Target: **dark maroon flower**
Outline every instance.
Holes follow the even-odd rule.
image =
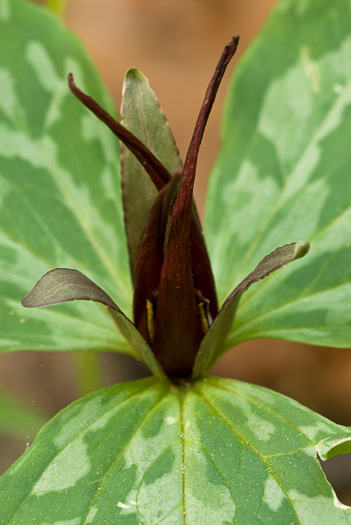
[[[149,347],[168,377],[187,377],[191,375],[195,366],[195,375],[203,373],[214,361],[232,324],[240,296],[250,285],[287,263],[304,255],[308,249],[308,243],[293,243],[277,249],[265,258],[257,267],[232,293],[218,312],[214,279],[198,216],[193,199],[193,190],[198,154],[206,124],[222,78],[228,64],[236,51],[239,39],[235,37],[225,47],[206,92],[182,169],[175,173],[170,173],[148,148],[134,135],[102,109],[92,98],[82,92],[75,84],[71,73],[68,79],[70,88],[77,98],[107,125],[143,166],[158,192],[151,207],[136,249],[132,247],[137,256],[131,258],[131,269],[134,287],[133,309],[134,313],[133,323],[127,319],[110,297],[100,288],[77,270],[57,269],[47,273],[36,285],[23,301],[24,306],[46,306],[76,299],[91,300],[105,304],[113,313],[116,323],[132,345],[138,348],[143,358],[141,347]],[[143,195],[135,195],[129,205],[137,205]]]

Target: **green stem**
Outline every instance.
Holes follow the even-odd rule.
[[[90,351],[84,352],[77,352],[73,354],[75,361],[77,376],[77,389],[80,396],[82,396],[99,389],[103,386],[102,378],[100,357],[98,352]]]
[[[46,7],[56,13],[59,17],[63,18],[65,14],[68,3],[68,0],[46,0]]]

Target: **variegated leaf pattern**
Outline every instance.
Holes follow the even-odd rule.
[[[317,456],[324,460],[334,454],[351,451],[351,430],[333,423],[281,395],[263,388],[232,380],[209,378],[188,386],[172,387],[152,379],[112,386],[94,393],[70,405],[45,426],[29,449],[2,477],[0,483],[0,524],[5,525],[18,525],[39,523],[55,525],[116,523],[194,525],[270,523],[280,525],[284,523],[315,525],[322,523],[351,523],[351,509],[340,503],[321,469]]]
[[[347,347],[351,345],[351,248],[350,239],[351,217],[351,187],[350,180],[351,150],[348,143],[351,132],[351,10],[349,1],[283,0],[277,4],[263,29],[237,67],[225,111],[222,132],[222,149],[213,171],[208,195],[205,233],[215,274],[218,292],[222,301],[258,262],[276,246],[302,239],[310,242],[311,250],[305,259],[284,269],[248,291],[241,298],[235,322],[226,344],[227,348],[247,339],[266,337],[330,346]]]
[[[24,0],[0,0],[0,146],[0,351],[23,350],[64,350],[99,349],[129,352],[129,347],[117,330],[105,309],[99,305],[77,303],[33,311],[22,307],[21,300],[45,272],[57,267],[69,267],[79,269],[105,290],[128,315],[131,309],[131,287],[121,205],[118,142],[107,129],[83,108],[70,92],[67,83],[67,73],[73,72],[80,84],[112,111],[112,103],[81,43],[53,16],[44,9]]]

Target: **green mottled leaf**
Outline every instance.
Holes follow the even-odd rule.
[[[231,333],[226,343],[227,347],[251,338],[270,337],[323,345],[346,347],[351,345],[351,247],[350,240],[351,208],[351,189],[350,178],[351,150],[348,143],[351,132],[351,11],[349,1],[324,2],[308,0],[282,0],[276,6],[265,27],[237,67],[226,108],[222,134],[223,146],[212,175],[207,204],[206,234],[220,298],[222,302],[230,292],[261,259],[276,246],[302,239],[309,241],[312,247],[308,256],[247,291],[242,297]]]
[[[265,257],[257,266],[232,292],[224,302],[215,320],[206,334],[201,343],[196,359],[193,371],[194,378],[208,373],[215,362],[223,353],[224,343],[229,331],[235,315],[238,305],[243,293],[253,284],[263,279],[272,273],[289,263],[305,256],[309,249],[309,244],[305,242],[301,241],[279,247]]]
[[[160,108],[158,101],[147,80],[139,71],[132,69],[127,72],[123,87],[122,120],[123,125],[140,139],[157,157],[172,175],[182,169],[182,163],[173,136],[164,114]],[[123,181],[123,200],[131,268],[135,265],[137,245],[144,227],[146,218],[155,199],[157,192],[153,184],[143,168],[129,150],[122,143],[121,148],[122,156],[121,160]],[[143,199],[138,201],[136,206],[136,195],[143,195]]]
[[[29,405],[4,390],[0,390],[0,434],[6,435],[17,438],[34,437],[47,420],[41,412],[32,405]]]
[[[72,267],[80,270],[105,290],[128,315],[131,310],[131,284],[122,214],[118,160],[118,142],[104,125],[86,111],[70,92],[67,83],[67,73],[73,72],[79,84],[112,111],[112,103],[81,43],[52,15],[44,9],[22,0],[1,0],[0,21],[0,156],[0,350],[7,351],[22,349],[39,350],[65,350],[98,349],[131,352],[104,307],[90,303],[74,303],[35,311],[23,308],[19,303],[43,274],[56,267]]]
[[[45,426],[29,449],[0,479],[1,524],[62,523],[91,524],[112,523],[160,523],[198,525],[240,523],[300,523],[310,525],[324,523],[350,523],[351,509],[341,504],[326,479],[317,458],[326,459],[342,446],[344,453],[351,451],[351,430],[334,424],[282,395],[237,381],[208,378],[188,386],[173,387],[150,379],[109,387],[94,393],[70,405]]]

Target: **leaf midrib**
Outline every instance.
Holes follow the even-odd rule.
[[[125,452],[128,447],[139,430],[152,413],[156,408],[162,401],[166,396],[169,390],[169,385],[166,386],[164,383],[158,383],[156,384],[164,386],[163,391],[160,396],[157,400],[145,413],[143,417],[136,426],[133,432],[130,436],[113,461],[103,477],[99,479],[99,489],[92,500],[87,513],[82,524],[83,525],[87,523],[87,519],[92,508],[97,498],[102,490],[104,484],[107,480],[109,476],[112,472],[119,460]],[[129,401],[134,397],[153,389],[155,388],[155,384],[143,389],[124,401]],[[135,506],[139,514],[138,505]],[[106,417],[106,412],[105,414],[100,417]],[[119,404],[118,406],[119,408],[123,405]],[[99,418],[95,421],[97,421],[101,418]],[[96,446],[100,446],[100,442],[99,444]],[[85,428],[84,432],[87,430]],[[75,439],[78,437],[77,435]]]
[[[251,450],[262,462],[267,470],[268,476],[273,478],[277,483],[286,497],[290,504],[291,509],[295,516],[298,524],[302,524],[296,513],[293,503],[286,490],[282,485],[280,481],[277,477],[273,475],[273,471],[270,469],[269,464],[265,461],[265,457],[260,454],[256,454],[257,451],[254,448],[238,431],[222,412],[214,405],[204,393],[203,390],[199,391],[199,389],[194,388],[192,392],[197,395],[199,399],[206,403],[209,407],[225,424],[237,437],[241,444],[245,442]]]

